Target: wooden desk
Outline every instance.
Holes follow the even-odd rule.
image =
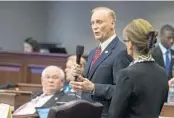
[[[0,90],[0,103],[10,104],[8,105],[12,106],[13,109],[15,109],[27,102],[31,100],[31,98],[32,92],[28,91],[21,91],[7,90]]]
[[[42,85],[40,84],[35,84],[23,83],[19,83],[18,82],[17,87],[11,88],[7,90],[23,91],[31,91],[33,93],[39,91],[43,90],[42,89]]]
[[[33,115],[13,115],[13,118],[40,118],[35,114]]]
[[[42,70],[47,66],[50,65],[55,65],[61,67],[63,70],[65,67],[66,60],[68,56],[67,54],[49,54],[31,53],[25,53],[7,52],[2,52],[1,50],[0,55],[0,85],[1,85],[8,82],[13,84],[22,83],[34,83],[39,84],[41,83],[40,79]]]
[[[15,103],[17,95],[14,93],[0,93],[0,103],[2,103],[9,104],[12,108],[12,112],[15,108],[16,104]]]
[[[174,118],[174,104],[165,103],[161,112],[160,116],[167,117],[169,117]]]
[[[5,90],[0,90],[0,101],[1,103],[5,103],[10,105],[14,107],[14,109],[15,109],[27,102],[30,101],[32,96],[34,92],[39,91],[41,91],[42,87],[40,84],[32,84],[20,83],[16,85],[18,86],[17,87]]]

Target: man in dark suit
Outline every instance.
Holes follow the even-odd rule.
[[[73,100],[75,100],[75,96],[69,96],[66,94],[64,94],[63,89],[65,78],[65,76],[63,70],[58,67],[54,66],[48,66],[43,70],[41,78],[41,81],[43,88],[42,92],[39,94],[37,96],[27,103],[18,108],[14,113],[14,115],[21,115],[34,114],[36,112],[35,107],[45,107],[49,108],[56,105],[57,104],[59,104],[63,102],[67,102]]]
[[[126,67],[129,65],[131,59],[127,54],[125,45],[121,42],[115,32],[116,17],[114,11],[108,8],[104,7],[97,7],[99,8],[95,8],[92,12],[91,21],[91,25],[95,39],[99,41],[100,43],[98,47],[93,49],[89,54],[87,63],[85,67],[84,73],[84,77],[80,76],[77,72],[76,74],[78,77],[78,82],[73,81],[70,83],[73,89],[77,91],[83,91],[82,98],[89,100],[91,99],[98,102],[102,103],[104,106],[102,117],[107,117],[108,110],[113,93],[114,89],[114,85],[116,84],[116,81],[113,73],[117,73],[117,71]],[[78,64],[77,67],[78,69]]]
[[[174,42],[174,28],[170,25],[165,25],[161,28],[160,33],[160,41],[158,45],[158,46],[155,47],[152,51],[152,55],[155,60],[160,66],[164,67],[168,75],[168,79],[171,79],[173,77],[172,72],[173,65],[174,63],[174,59],[172,57],[174,56],[174,52],[171,48]]]

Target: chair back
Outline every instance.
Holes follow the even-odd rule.
[[[80,99],[78,100],[74,100],[66,103],[62,105],[51,108],[48,115],[48,118],[101,118],[102,111],[103,109],[103,105],[101,103],[95,102],[97,103],[92,103],[84,100],[80,100]]]

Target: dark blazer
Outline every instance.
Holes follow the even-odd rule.
[[[152,53],[152,55],[156,62],[161,66],[165,68],[164,60],[163,57],[162,52],[159,46],[155,46],[157,47],[153,48]],[[172,58],[174,55],[174,51],[172,50],[171,49],[171,61],[172,59],[171,63],[170,72],[168,76],[168,79],[171,79],[173,77],[172,72],[174,62],[174,58]]]
[[[60,92],[58,92],[53,95],[54,96],[50,98],[42,107],[49,107],[47,108],[59,105],[64,102],[67,102],[78,99],[73,95],[66,94],[62,91]],[[41,92],[37,93],[34,97],[33,95],[33,99],[38,96],[42,94],[44,92]]]
[[[117,80],[118,80],[111,103],[109,110],[109,118],[158,118],[163,105],[167,97],[168,91],[168,84],[167,75],[164,69],[155,62],[143,62],[141,63],[137,63],[122,70],[117,74]]]
[[[112,97],[114,89],[114,86],[116,83],[115,73],[119,70],[124,68],[127,67],[132,60],[133,59],[129,56],[127,54],[126,48],[124,44],[116,37],[106,48],[102,53],[96,62],[92,67],[90,70],[90,66],[94,55],[97,48],[93,49],[89,54],[87,63],[85,67],[84,73],[84,77],[88,78],[91,81],[95,84],[95,91],[87,94],[88,93],[83,93],[82,96],[82,98],[87,99],[91,99],[96,102],[96,101],[101,103],[104,105],[103,114],[107,115],[109,106],[110,105],[110,101]]]

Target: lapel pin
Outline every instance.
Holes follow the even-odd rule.
[[[108,50],[106,50],[105,52],[107,55],[108,51]]]

